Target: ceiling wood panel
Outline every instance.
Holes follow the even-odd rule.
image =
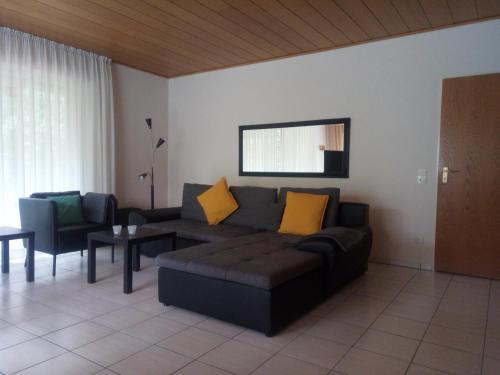
[[[385,30],[391,35],[398,35],[403,34],[409,32],[409,29],[399,13],[390,0],[364,0],[364,2],[373,14],[384,26]]]
[[[343,45],[350,42],[349,38],[345,34],[319,13],[309,3],[304,0],[287,0],[282,2],[287,8],[298,16],[320,33],[336,45]]]
[[[430,23],[433,27],[437,27],[449,24],[453,22],[451,11],[448,5],[447,0],[420,0],[420,4],[421,4],[426,15]]]
[[[454,22],[462,22],[471,20],[477,18],[477,12],[475,0],[448,0],[448,4],[451,10],[452,15]]]
[[[322,49],[334,47],[336,45],[318,31],[312,26],[306,22],[279,2],[275,0],[253,0],[253,2],[260,6],[274,17],[289,26],[295,29],[297,32],[310,41],[318,48]]]
[[[70,2],[66,0],[36,0],[56,9],[97,24],[105,28],[110,29],[141,41],[149,43],[158,49],[162,49],[181,56],[205,63],[213,64],[214,67],[224,63],[224,59],[211,51],[203,48],[196,48],[188,43],[168,34],[155,30],[149,26],[110,10],[97,4],[88,1]]]
[[[315,0],[307,0],[318,12],[344,32],[347,37],[352,41],[357,42],[363,41],[368,39],[368,35],[335,3],[333,1]]]
[[[261,56],[269,58],[275,55],[281,55],[285,53],[285,51],[271,43],[265,38],[263,38],[253,33],[242,27],[233,21],[222,16],[195,0],[169,0],[178,6],[183,8],[200,18],[217,25],[222,28],[227,32],[236,35],[238,35],[247,42],[253,45],[256,49],[261,50],[264,54]]]
[[[393,0],[394,5],[405,22],[411,31],[417,31],[431,27],[429,21],[421,5],[420,4],[419,0]]]
[[[278,53],[297,53],[301,51],[301,49],[271,29],[258,22],[244,13],[238,10],[222,0],[199,0],[200,3],[206,7],[211,9],[227,19],[231,20],[251,32],[270,42],[274,46],[280,46],[282,51]]]
[[[470,22],[500,17],[500,0],[0,0],[0,25],[35,34],[52,40],[107,56],[119,63],[167,77],[171,77],[340,47]]]
[[[378,38],[387,36],[388,34],[387,30],[384,27],[369,8],[365,5],[363,1],[359,0],[336,0],[336,2],[351,18],[355,20],[362,30],[372,38]]]
[[[497,16],[500,12],[500,1],[496,0],[476,0],[476,4],[479,18],[480,17],[492,17]]]

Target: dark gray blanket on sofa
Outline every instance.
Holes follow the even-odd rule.
[[[321,254],[325,259],[329,270],[333,269],[337,249],[339,249],[345,253],[347,253],[358,246],[369,235],[366,231],[344,227],[328,227],[317,233],[303,237],[293,244],[299,250]]]

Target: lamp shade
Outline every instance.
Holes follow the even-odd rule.
[[[156,146],[157,149],[163,145],[166,141],[162,138],[159,138]]]
[[[145,118],[146,124],[147,122],[148,129],[152,129],[152,122],[151,118],[147,118],[146,120]]]

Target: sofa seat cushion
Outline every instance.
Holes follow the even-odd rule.
[[[161,222],[145,224],[144,227],[155,228],[159,228],[163,230],[174,231],[176,232],[178,237],[194,240],[208,242],[212,242],[224,240],[232,238],[257,232],[255,229],[248,227],[224,224],[225,225],[210,225],[205,222],[195,220],[183,219],[178,219]]]
[[[224,280],[262,289],[269,290],[285,282],[300,276],[308,272],[322,267],[324,262],[322,255],[300,251],[291,246],[291,242],[298,241],[296,236],[279,234],[274,232],[262,232],[235,238],[220,242],[201,245],[159,255],[156,259],[156,264],[161,267],[217,279]]]

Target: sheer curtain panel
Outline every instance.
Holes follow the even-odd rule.
[[[81,190],[81,191],[114,192],[114,122],[111,65],[110,59],[7,28],[0,28],[0,224],[18,224],[18,198],[39,191]]]

